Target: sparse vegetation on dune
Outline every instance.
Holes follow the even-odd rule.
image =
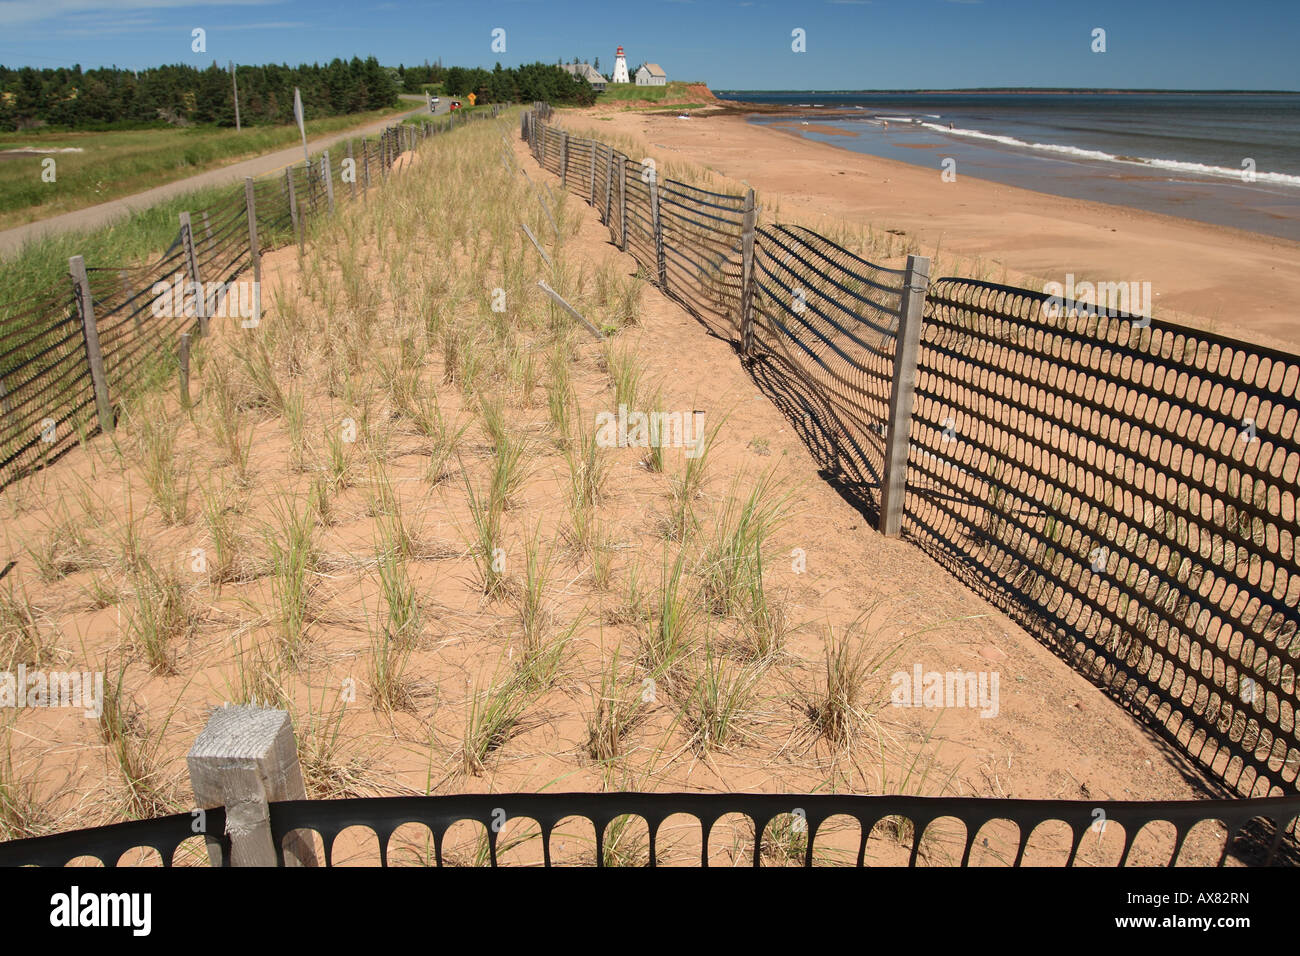
[[[112,704],[97,726],[38,726],[26,712],[0,731],[0,835],[32,833],[67,808],[68,796],[37,774],[35,790],[18,786],[9,768],[64,760],[78,776],[80,824],[159,812],[185,803],[184,755],[208,708],[225,700],[268,702],[293,713],[308,792],[316,797],[385,793],[606,788],[775,790],[872,789],[857,767],[877,765],[882,740],[906,764],[914,747],[906,724],[882,735],[878,679],[903,627],[911,634],[938,617],[892,587],[901,618],[890,631],[851,625],[877,584],[825,547],[816,590],[790,568],[791,549],[812,548],[803,481],[815,471],[783,453],[754,468],[749,435],[732,422],[737,399],[669,346],[662,310],[626,258],[591,230],[594,213],[571,196],[514,170],[516,114],[431,139],[379,190],[312,226],[306,257],[289,248],[266,257],[261,327],[224,326],[196,348],[193,408],[181,409],[171,380],[143,400],[119,436],[98,438],[0,495],[16,504],[4,534],[19,562],[0,592],[0,654],[30,665],[60,654],[91,670],[111,666]],[[645,410],[707,410],[696,448],[607,447],[595,420],[623,404]],[[607,862],[644,863],[645,838],[624,818],[605,840]],[[598,344],[535,287],[541,277],[612,339]],[[783,823],[774,853],[802,855],[798,834]],[[539,260],[520,223],[542,240],[554,269]],[[688,861],[695,851],[675,848],[670,827],[660,846]],[[88,588],[103,598],[86,610]]]

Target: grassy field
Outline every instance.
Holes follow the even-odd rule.
[[[662,87],[638,86],[633,83],[625,84],[608,84],[606,90],[597,97],[597,104],[615,101],[625,101],[629,103],[644,102],[658,102],[666,99],[673,100],[692,95],[688,83],[680,81],[671,81]]]
[[[193,174],[290,145],[301,140],[296,125],[274,127],[254,127],[238,132],[232,129],[207,127],[88,132],[35,131],[0,134],[0,230],[130,195]],[[413,104],[405,102],[393,109],[308,121],[308,138],[358,126],[410,110]],[[50,184],[42,180],[42,161],[49,156],[57,161],[57,181]],[[78,149],[82,152],[7,154],[3,151],[25,147],[47,150]]]

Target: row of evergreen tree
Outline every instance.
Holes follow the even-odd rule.
[[[401,66],[399,72],[404,90],[417,93],[427,85],[436,85],[449,96],[463,97],[474,92],[477,102],[524,102],[543,101],[554,103],[589,105],[595,101],[596,93],[584,78],[577,77],[557,65],[550,65],[539,62],[506,69],[498,62],[491,71],[481,68],[445,67],[441,65]]]
[[[493,71],[436,65],[388,68],[372,58],[290,67],[286,65],[236,66],[241,122],[246,125],[272,125],[293,122],[293,90],[299,87],[307,115],[312,118],[361,112],[395,106],[400,91],[415,93],[434,83],[452,97],[475,93],[478,102],[534,101],[588,104],[596,97],[588,83],[555,66],[538,63],[506,69],[498,63]],[[46,126],[70,129],[164,125],[236,125],[230,71],[215,63],[204,70],[180,64],[135,71],[116,68],[0,68],[0,130],[11,131]]]

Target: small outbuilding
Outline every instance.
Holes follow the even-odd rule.
[[[563,69],[575,75],[585,78],[596,92],[604,92],[606,88],[606,78],[587,62],[575,64],[563,64]]]
[[[635,84],[639,86],[664,86],[667,82],[666,73],[657,63],[644,62],[637,70],[635,74]]]

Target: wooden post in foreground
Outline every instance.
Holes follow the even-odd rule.
[[[186,758],[196,803],[199,808],[225,807],[226,831],[231,841],[231,864],[235,866],[277,866],[278,859],[270,824],[268,803],[306,798],[291,720],[288,712],[241,705],[229,705],[214,709]],[[297,832],[284,840],[284,861],[286,866],[318,866],[312,844]],[[214,866],[221,863],[220,842],[212,835],[207,835],[209,857]]]
[[[930,261],[928,257],[908,256],[900,305],[889,406],[880,512],[880,533],[888,537],[897,537],[900,533],[904,506],[916,372],[924,302],[929,280]]]
[[[112,432],[114,428],[114,417],[110,401],[104,365],[94,312],[93,301],[83,257],[79,255],[69,258],[69,270],[75,289],[83,333],[83,338],[101,431]]]
[[[187,411],[191,408],[190,387],[190,368],[191,336],[189,332],[180,334],[179,354],[179,375],[180,397],[182,408]]]
[[[745,357],[751,357],[753,346],[753,292],[754,250],[756,219],[756,206],[754,189],[747,190],[744,202],[742,231],[742,264],[740,306],[740,326],[742,353]]]

